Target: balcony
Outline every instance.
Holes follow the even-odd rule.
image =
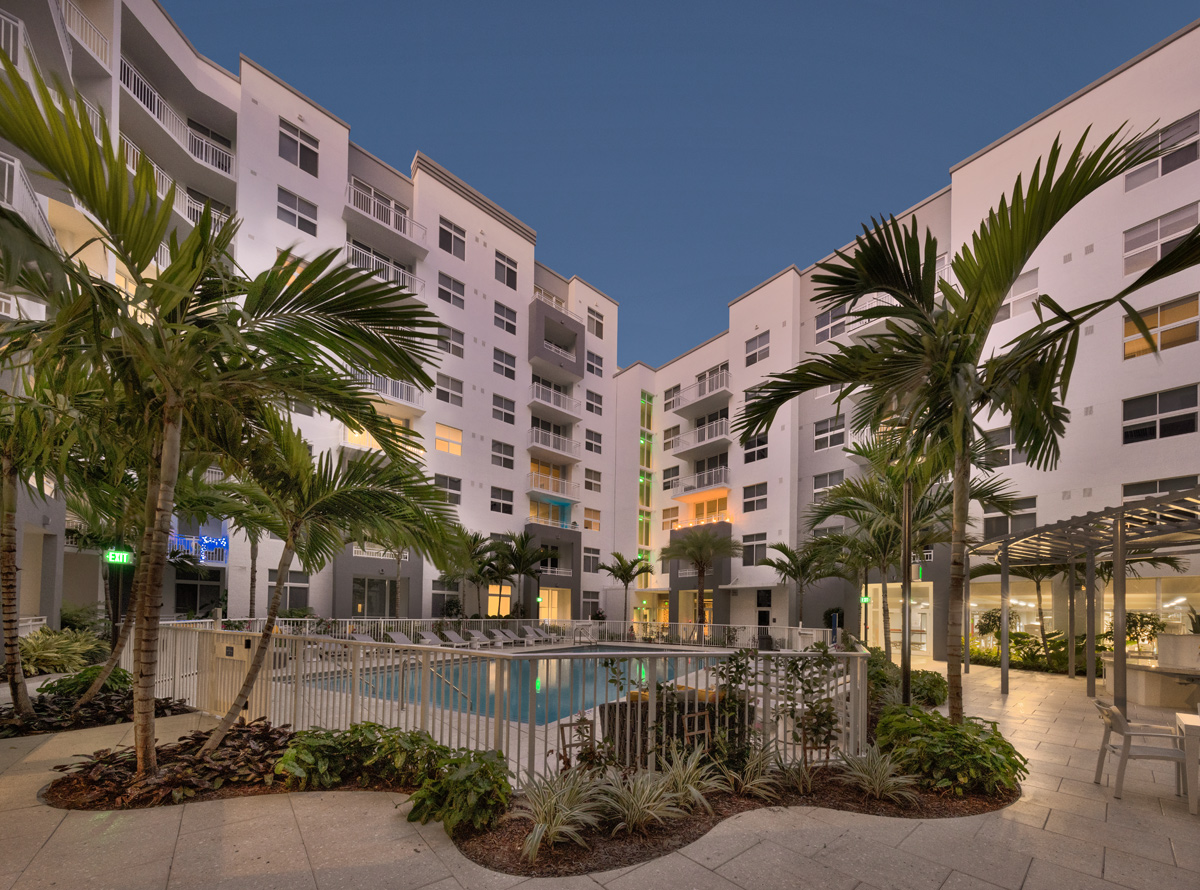
[[[361,431],[353,431],[343,425],[342,447],[367,452],[377,452],[382,450],[379,444],[370,433],[365,430]]]
[[[870,334],[877,333],[885,329],[888,319],[885,317],[859,318],[852,314],[848,314],[846,318],[846,330],[851,336],[860,338]],[[881,293],[872,293],[854,303],[853,312],[857,313],[869,310],[876,310],[898,306],[898,302],[891,296]]]
[[[381,559],[385,559],[394,561],[396,557],[394,552],[380,547],[369,544],[361,546],[356,543],[352,548],[352,554],[356,557],[363,557]],[[401,552],[400,561],[408,561],[410,552],[406,549]]]
[[[28,223],[47,245],[55,246],[57,242],[52,228],[20,160],[0,153],[0,204],[17,214]]]
[[[179,535],[172,533],[168,540],[168,550],[192,555],[203,563],[210,564],[227,562],[228,548],[228,537],[191,536]]]
[[[383,282],[398,285],[414,295],[424,294],[424,281],[401,266],[386,259],[375,255],[351,243],[347,243],[345,248],[348,262],[366,271],[374,271],[374,277]]]
[[[158,92],[123,56],[120,61],[120,81],[125,90],[152,116],[174,141],[184,148],[193,158],[208,167],[230,177],[234,175],[234,154],[231,150],[196,132],[189,127],[186,120],[165,101]]]
[[[559,520],[543,517],[530,515],[526,519],[526,523],[554,528],[565,529],[577,528],[577,524],[564,520]]]
[[[550,306],[570,318],[582,324],[584,323],[584,319],[579,315],[568,310],[566,302],[535,285],[534,289],[533,300]]]
[[[722,522],[732,522],[733,518],[731,513],[727,511],[720,511],[701,518],[695,518],[687,520],[681,520],[676,527],[679,528],[691,528],[704,525]],[[680,576],[684,576],[685,572],[681,569]]]
[[[671,497],[675,500],[687,503],[701,502],[728,494],[729,488],[729,467],[718,467],[689,476],[668,481],[664,484],[671,493]]]
[[[730,422],[726,417],[717,421],[681,434],[677,438],[665,441],[665,450],[673,457],[684,459],[695,459],[727,450],[732,441],[730,434]]]
[[[568,481],[560,478],[538,473],[529,473],[527,483],[527,496],[543,501],[562,504],[579,502],[580,497],[580,487],[578,483]]]
[[[691,419],[699,418],[716,408],[728,404],[732,396],[732,386],[730,372],[722,371],[716,374],[710,375],[683,389],[671,400],[669,409],[681,416]]]
[[[569,438],[542,429],[532,428],[529,430],[528,445],[530,453],[535,456],[548,459],[553,461],[565,457],[574,462],[578,462],[580,458],[580,443]]]
[[[193,197],[155,162],[141,151],[141,149],[122,134],[122,144],[127,170],[135,176],[139,165],[143,160],[149,164],[153,172],[156,194],[161,199],[165,199],[171,187],[175,187],[173,210],[195,227],[202,217],[204,203]],[[229,219],[229,215],[213,209],[212,216],[214,227],[220,227]],[[99,128],[98,112],[92,127]],[[89,105],[89,120],[95,110]]]
[[[62,8],[66,29],[82,46],[86,48],[105,70],[109,70],[111,66],[111,44],[109,38],[100,31],[72,0],[63,0]],[[52,1],[51,6],[55,5]]]
[[[578,359],[575,351],[566,349],[548,340],[544,340],[543,345],[546,350],[553,355],[556,355],[568,361],[574,362]]]
[[[388,402],[396,404],[407,410],[400,412],[406,416],[419,416],[424,414],[423,399],[423,392],[411,384],[386,377],[365,372],[355,372],[354,379],[359,383],[372,389]]]
[[[570,578],[572,575],[572,569],[558,566],[540,566],[540,576],[543,578]]]
[[[365,231],[391,236],[394,243],[401,245],[406,258],[423,259],[428,253],[426,242],[426,228],[409,216],[407,209],[389,197],[375,190],[366,183],[352,179],[347,184],[346,212],[343,216],[349,224],[361,220],[368,220],[370,224]]]
[[[529,390],[528,407],[537,409],[537,414],[551,420],[563,423],[574,423],[580,419],[581,404],[579,400],[571,397],[552,388],[541,384],[532,384]]]

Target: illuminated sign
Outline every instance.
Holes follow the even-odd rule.
[[[869,603],[870,601],[870,597],[868,596],[863,596],[861,597],[860,598],[860,603]]]
[[[134,553],[128,551],[112,550],[111,549],[104,552],[104,561],[111,564],[133,564]]]

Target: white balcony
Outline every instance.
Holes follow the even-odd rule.
[[[395,561],[395,552],[383,548],[369,544],[365,546],[361,546],[354,544],[352,550],[353,556],[381,559],[385,559]],[[401,552],[400,561],[408,561],[410,552],[406,549]]]
[[[529,450],[536,455],[548,457],[552,459],[566,457],[577,462],[580,458],[580,443],[564,436],[559,435],[537,428],[530,428],[528,438]]]
[[[548,340],[544,340],[543,344],[545,349],[552,354],[557,355],[571,362],[575,362],[577,358],[576,353],[563,348]]]
[[[536,499],[554,502],[567,502],[574,503],[579,501],[580,493],[580,487],[578,483],[539,473],[529,473],[527,483],[527,495]]]
[[[411,218],[406,209],[391,199],[366,188],[352,180],[348,182],[347,205],[386,228],[399,234],[423,247],[426,240],[426,228]]]
[[[707,376],[682,390],[670,401],[670,409],[683,416],[693,418],[702,416],[712,409],[728,402],[732,395],[732,385],[730,373],[726,370]]]
[[[846,331],[853,335],[860,336],[881,331],[886,328],[887,319],[883,317],[873,318],[860,318],[848,313],[846,317]],[[873,293],[865,296],[857,301],[852,308],[854,313],[890,307],[897,307],[898,303],[895,298],[883,293]]]
[[[532,384],[529,389],[528,406],[536,410],[539,415],[551,420],[568,423],[573,423],[580,419],[581,405],[580,401],[556,390],[551,387],[540,384]]]
[[[527,523],[562,529],[569,529],[575,527],[572,523],[564,520],[558,520],[532,515],[525,518]]]
[[[47,245],[55,246],[57,242],[52,228],[20,160],[0,153],[0,204],[15,212],[25,220]]]
[[[356,381],[372,389],[386,400],[406,408],[412,409],[411,413],[417,415],[424,413],[423,400],[423,393],[414,385],[383,376],[360,371],[355,373],[354,377]]]
[[[665,448],[673,457],[684,458],[695,458],[710,453],[715,453],[728,448],[731,442],[730,431],[730,422],[726,417],[707,425],[685,432],[665,443]]]
[[[173,533],[168,538],[168,550],[174,552],[180,552],[194,556],[204,564],[223,563],[227,562],[228,539],[224,537],[219,538],[204,536],[186,536]]]
[[[671,498],[687,503],[692,503],[705,500],[718,495],[722,490],[727,494],[730,486],[728,467],[718,467],[689,476],[667,481],[664,485],[671,493]]]
[[[543,577],[571,577],[573,571],[569,568],[553,566],[540,566],[540,575]]]
[[[169,105],[156,90],[123,56],[120,61],[120,82],[128,93],[153,116],[167,133],[194,158],[207,166],[228,176],[233,176],[235,155],[231,150],[196,132],[189,127],[185,118]]]
[[[106,69],[111,68],[111,44],[109,38],[100,31],[72,0],[62,0],[62,11],[67,31],[79,41],[96,59]]]
[[[384,282],[397,285],[415,295],[424,293],[424,281],[399,265],[362,249],[351,243],[347,243],[345,248],[348,261],[361,269],[375,272],[374,277]]]
[[[727,511],[719,511],[700,518],[696,518],[685,520],[681,520],[676,527],[679,528],[690,528],[715,523],[732,521],[732,514]],[[682,576],[686,574],[682,569],[679,574]],[[694,574],[694,568],[691,573]]]
[[[544,303],[576,321],[584,324],[584,319],[577,314],[567,309],[566,302],[535,285],[534,289],[533,300]]]

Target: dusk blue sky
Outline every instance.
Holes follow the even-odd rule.
[[[899,212],[949,183],[949,167],[1188,24],[1198,14],[1195,2],[1061,2],[853,3],[557,2],[453,3],[161,0],[199,51],[235,72],[243,52],[349,123],[353,140],[405,172],[419,149],[538,231],[537,258],[564,275],[578,274],[621,304],[619,362],[660,364],[726,328],[728,302],[793,262],[803,268],[846,243],[872,214]]]

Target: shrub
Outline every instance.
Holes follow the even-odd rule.
[[[1028,774],[1027,761],[1002,735],[995,724],[971,717],[958,726],[937,712],[927,712],[917,708],[892,707],[881,718],[876,732],[879,749],[890,753],[898,767],[917,776],[922,785],[946,793],[980,792],[990,795],[1016,788],[1019,780]]]
[[[645,834],[648,828],[655,823],[662,825],[668,821],[683,817],[687,811],[680,806],[680,797],[670,789],[664,776],[660,773],[640,771],[627,777],[615,768],[607,773],[600,794],[608,820],[616,823],[612,831],[612,837],[620,832]]]
[[[780,780],[773,770],[771,756],[765,749],[759,749],[748,756],[744,765],[740,770],[727,765],[723,759],[718,759],[717,767],[732,793],[745,797],[752,797],[760,800],[771,801],[778,798],[780,789]]]
[[[707,796],[729,791],[729,785],[712,762],[707,759],[707,751],[702,747],[696,747],[686,756],[680,746],[672,746],[665,757],[660,757],[663,777],[668,789],[678,797],[680,807],[690,812],[701,807],[711,814],[713,810],[707,800]]]
[[[976,631],[979,635],[999,637],[1002,627],[1002,610],[998,608],[988,610],[980,614],[976,622]],[[1020,618],[1016,612],[1010,611],[1009,616],[1009,626],[1010,634],[1019,630],[1020,624]]]
[[[56,631],[45,627],[18,639],[24,672],[29,676],[50,673],[62,673],[75,674],[108,653],[108,646],[90,631],[68,630]]]
[[[431,820],[442,822],[447,833],[452,834],[459,824],[467,823],[478,830],[490,827],[508,808],[512,793],[511,772],[503,755],[497,751],[478,752],[460,748],[440,757],[436,764],[437,776],[426,781],[410,798],[412,807],[407,820],[425,823]]]
[[[353,780],[363,787],[378,782],[402,786],[418,786],[436,776],[439,762],[451,752],[450,748],[436,743],[428,733],[387,728],[375,723],[358,723],[345,730],[309,730],[296,733],[275,768],[275,773],[284,776],[288,787],[303,789],[310,786],[326,789]]]
[[[879,647],[869,647],[868,652],[868,679],[869,697],[873,702],[882,699],[890,687],[898,687],[901,680],[900,668],[887,657],[885,650]]]
[[[304,606],[278,610],[277,617],[281,619],[304,619],[316,617],[314,610],[310,607]]]
[[[521,854],[531,863],[535,862],[542,846],[553,846],[563,840],[570,840],[586,849],[587,845],[580,832],[588,828],[596,828],[601,822],[605,809],[598,793],[599,782],[595,773],[578,769],[566,771],[551,777],[531,777],[512,811],[504,816],[505,819],[527,818],[534,824],[524,843]]]
[[[813,773],[809,766],[801,761],[787,763],[777,760],[775,766],[774,774],[781,788],[803,795],[811,793],[813,786]]]
[[[93,605],[68,605],[62,605],[60,612],[60,625],[62,629],[90,631],[98,635],[102,633],[107,624],[100,607]]]
[[[0,705],[0,738],[126,723],[132,720],[132,693],[127,692],[102,692],[76,713],[75,708],[77,696],[38,694],[32,701],[35,716],[18,721],[10,704]],[[191,708],[182,700],[161,698],[155,700],[155,714],[158,718],[191,712]]]
[[[38,692],[45,695],[60,695],[77,699],[87,691],[102,670],[103,665],[96,664],[88,667],[74,674],[44,683],[39,687]],[[115,666],[101,688],[100,692],[129,692],[132,688],[133,682],[132,673]]]
[[[928,707],[936,707],[945,703],[948,698],[948,682],[939,672],[927,670],[913,670],[910,676],[910,692],[913,703]]]
[[[839,781],[857,788],[867,798],[901,804],[915,804],[919,798],[912,789],[918,780],[914,776],[902,775],[891,754],[882,752],[877,746],[871,745],[862,756],[848,756],[840,752]]]

